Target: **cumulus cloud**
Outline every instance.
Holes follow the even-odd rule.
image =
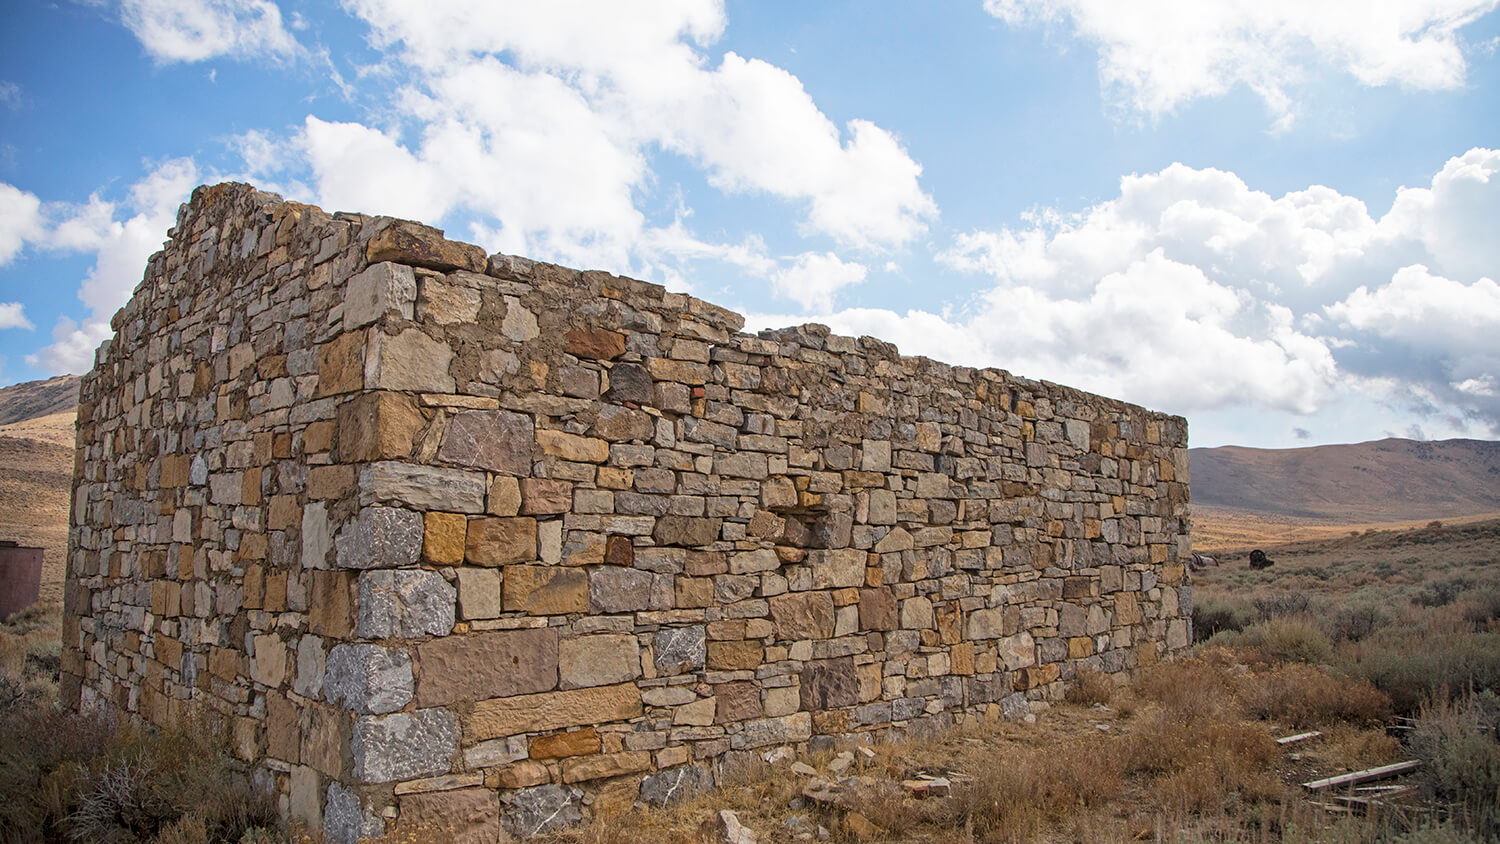
[[[31,322],[25,317],[23,304],[12,302],[10,303],[0,303],[0,330],[12,328],[30,329],[34,328]]]
[[[148,175],[131,187],[124,203],[109,202],[96,195],[83,205],[56,208],[59,218],[48,234],[50,248],[95,253],[95,263],[80,284],[78,295],[88,311],[82,321],[61,317],[52,330],[53,342],[25,358],[30,365],[54,374],[83,372],[92,367],[94,349],[112,334],[109,318],[126,303],[140,281],[147,258],[160,248],[168,230],[175,222],[177,209],[198,182],[198,171],[192,159],[173,159],[157,165]]]
[[[121,19],[155,61],[161,63],[202,61],[221,56],[241,58],[262,57],[277,59],[290,57],[298,51],[297,41],[284,27],[279,7],[268,0],[122,0]]]
[[[1253,408],[1311,414],[1342,400],[1351,388],[1438,418],[1450,429],[1475,419],[1500,432],[1500,353],[1492,350],[1500,328],[1500,274],[1489,238],[1454,238],[1442,234],[1445,218],[1487,213],[1500,191],[1500,155],[1477,148],[1447,162],[1428,186],[1398,190],[1390,212],[1376,220],[1361,201],[1318,185],[1277,197],[1253,189],[1233,173],[1174,164],[1158,172],[1124,177],[1117,197],[1078,211],[1039,210],[1015,228],[962,234],[938,260],[958,270],[990,276],[994,285],[955,310],[939,313],[853,308],[818,317],[843,333],[870,333],[896,342],[905,352],[1051,379],[1180,413]],[[759,326],[796,322],[797,318],[758,315],[750,321]],[[1447,276],[1429,268],[1459,268]]]
[[[1313,4],[1289,0],[1226,0],[1211,3],[1177,0],[1120,3],[1113,0],[985,0],[986,11],[1010,25],[1068,23],[1079,38],[1098,44],[1100,83],[1117,103],[1154,118],[1194,99],[1220,95],[1241,84],[1262,98],[1281,129],[1290,126],[1296,115],[1298,87],[1325,68],[1347,74],[1364,86],[1398,85],[1421,90],[1453,89],[1463,84],[1468,69],[1459,30],[1496,7],[1498,0],[1419,0],[1373,4],[1359,0],[1325,0]]]
[[[7,264],[17,256],[25,244],[40,239],[44,233],[40,199],[32,194],[5,183],[0,183],[0,266]]]
[[[382,70],[396,82],[382,123],[331,122],[309,115],[295,139],[318,203],[332,207],[395,213],[436,221],[451,213],[475,220],[468,234],[488,247],[576,265],[630,270],[739,252],[701,249],[702,238],[658,235],[642,209],[677,186],[663,181],[658,167],[676,157],[696,168],[711,187],[724,193],[768,197],[796,208],[803,235],[830,239],[843,247],[875,252],[903,249],[923,233],[938,209],[920,183],[921,169],[894,134],[864,119],[837,124],[822,112],[796,76],[766,62],[728,52],[715,62],[706,50],[727,26],[722,4],[713,0],[674,0],[645,8],[628,4],[443,1],[415,6],[390,0],[352,0],[345,6],[370,26],[372,44],[385,52]],[[281,163],[267,156],[263,136],[245,135],[244,145],[251,171]]]
[[[864,282],[868,269],[862,264],[842,261],[836,254],[808,252],[796,257],[792,264],[777,271],[772,276],[772,286],[777,295],[800,303],[806,311],[826,312],[832,309],[834,297],[840,289]]]

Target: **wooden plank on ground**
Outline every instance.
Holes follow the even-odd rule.
[[[1401,762],[1304,783],[1303,787],[1316,791],[1391,777],[1413,770],[1421,765],[1420,759]]]
[[[1276,739],[1278,745],[1287,745],[1318,737],[1323,734],[1318,731],[1311,731]]]

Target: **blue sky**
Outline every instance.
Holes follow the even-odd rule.
[[[13,4],[0,37],[0,385],[84,370],[194,185],[240,179],[325,208],[414,217],[490,249],[653,280],[744,312],[752,329],[813,321],[895,342],[903,351],[1077,386],[1189,417],[1193,445],[1299,446],[1400,436],[1500,438],[1500,0],[1324,0],[935,0],[931,2],[550,2],[348,0],[340,5],[283,0],[91,0]]]

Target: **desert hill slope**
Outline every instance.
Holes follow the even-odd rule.
[[[73,462],[74,422],[78,400],[79,377],[70,375],[14,385],[0,390],[0,538],[44,548],[42,599],[60,599],[63,576]]]
[[[8,387],[0,388],[0,426],[66,412],[77,412],[80,377],[76,375],[62,375],[44,380],[19,383]]]
[[[1233,446],[1190,450],[1193,509],[1222,510],[1342,523],[1374,522],[1455,517],[1500,511],[1500,442],[1464,439],[1421,441],[1394,438],[1364,443],[1292,449],[1257,449]]]

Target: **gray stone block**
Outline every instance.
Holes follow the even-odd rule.
[[[391,649],[369,644],[339,644],[329,652],[321,689],[326,700],[362,714],[383,714],[401,709],[413,698],[414,690],[411,658],[405,650]]]
[[[423,570],[385,570],[362,573],[359,580],[359,613],[356,633],[362,638],[412,638],[430,635],[447,635],[454,627],[457,591],[440,573]]]
[[[455,716],[446,709],[432,708],[412,712],[360,718],[354,725],[351,740],[354,774],[358,781],[368,783],[395,782],[447,773],[457,748],[458,730]]]

